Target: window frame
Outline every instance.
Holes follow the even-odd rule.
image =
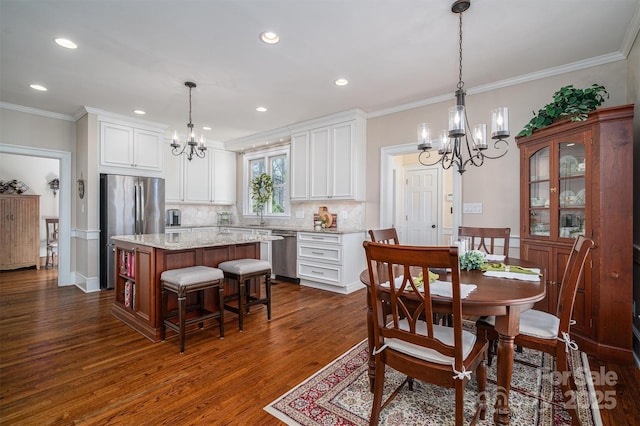
[[[253,161],[263,159],[265,163],[266,172],[272,176],[271,163],[271,158],[284,156],[287,164],[286,177],[284,181],[284,199],[286,200],[284,212],[280,213],[275,213],[271,212],[271,204],[268,205],[268,210],[263,213],[263,218],[289,218],[291,214],[290,189],[290,172],[291,168],[290,155],[290,145],[282,145],[277,147],[249,152],[243,156],[243,189],[242,193],[243,205],[242,214],[246,217],[252,217],[256,215],[252,210],[253,203],[250,192],[251,182],[251,171],[250,163]]]

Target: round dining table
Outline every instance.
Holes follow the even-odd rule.
[[[481,270],[460,270],[460,279],[462,284],[474,284],[478,287],[462,300],[462,313],[466,316],[496,316],[495,328],[499,335],[497,354],[497,389],[495,405],[494,422],[498,425],[508,425],[510,420],[509,398],[514,358],[514,338],[519,333],[520,313],[533,308],[534,304],[544,299],[546,293],[545,279],[546,273],[540,266],[527,261],[509,258],[505,263],[509,265],[516,265],[528,268],[537,268],[541,270],[540,281],[527,281],[510,278],[485,276]],[[365,268],[360,275],[360,280],[367,288],[367,320],[369,351],[371,355],[373,347],[373,314],[370,293],[369,271]],[[369,364],[369,376],[371,389],[373,389],[375,362],[375,358],[370,355]],[[432,294],[435,311],[439,302],[446,304],[450,299]],[[451,274],[440,274],[438,280],[443,281],[451,281]],[[379,272],[381,282],[387,281],[386,272]]]

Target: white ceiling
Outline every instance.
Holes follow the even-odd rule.
[[[357,107],[373,115],[433,98],[452,97],[458,79],[458,16],[450,11],[451,1],[429,0],[0,0],[0,102],[74,116],[84,105],[131,117],[135,108],[146,110],[146,120],[167,125],[167,130],[185,134],[188,117],[188,91],[183,82],[191,80],[199,86],[193,90],[193,122],[199,130],[204,124],[213,128],[204,134],[210,140],[224,142]],[[463,17],[464,51],[464,79],[467,90],[519,78],[626,58],[640,26],[640,0],[475,0]],[[269,46],[258,40],[260,31],[273,30],[281,36],[281,43]],[[53,42],[54,37],[66,37],[79,44],[76,50],[62,49]],[[351,82],[347,87],[337,87],[332,82],[342,76]],[[47,86],[48,92],[38,92],[28,87],[32,82]],[[254,109],[261,104],[269,111],[261,114]]]

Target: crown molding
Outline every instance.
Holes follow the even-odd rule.
[[[0,102],[0,108],[42,116],[49,118],[61,120],[74,122],[76,121],[73,116],[65,114],[56,113],[49,111],[13,104],[8,103],[4,102]]]

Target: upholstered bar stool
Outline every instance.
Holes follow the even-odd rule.
[[[238,286],[237,296],[226,297],[225,302],[237,299],[238,303],[237,307],[225,303],[224,308],[239,315],[239,330],[243,331],[243,318],[245,313],[248,313],[250,306],[261,304],[266,304],[268,320],[271,320],[271,264],[267,261],[247,258],[223,262],[218,265],[218,268],[222,270],[226,279],[235,281]],[[265,279],[265,297],[256,297],[251,295],[250,282],[252,278],[259,278],[263,276]]]
[[[197,322],[202,329],[205,320],[218,318],[220,338],[224,338],[224,287],[221,283],[224,275],[220,269],[203,266],[194,266],[185,268],[164,271],[161,275],[162,301],[162,313],[161,340],[165,340],[167,326],[178,332],[180,340],[180,353],[184,353],[185,339],[185,328]],[[217,289],[219,302],[217,312],[208,310],[205,306],[204,293],[208,289]],[[170,292],[176,294],[178,302],[177,311],[168,312],[168,296]],[[198,304],[194,307],[187,307],[187,294],[197,292]]]

